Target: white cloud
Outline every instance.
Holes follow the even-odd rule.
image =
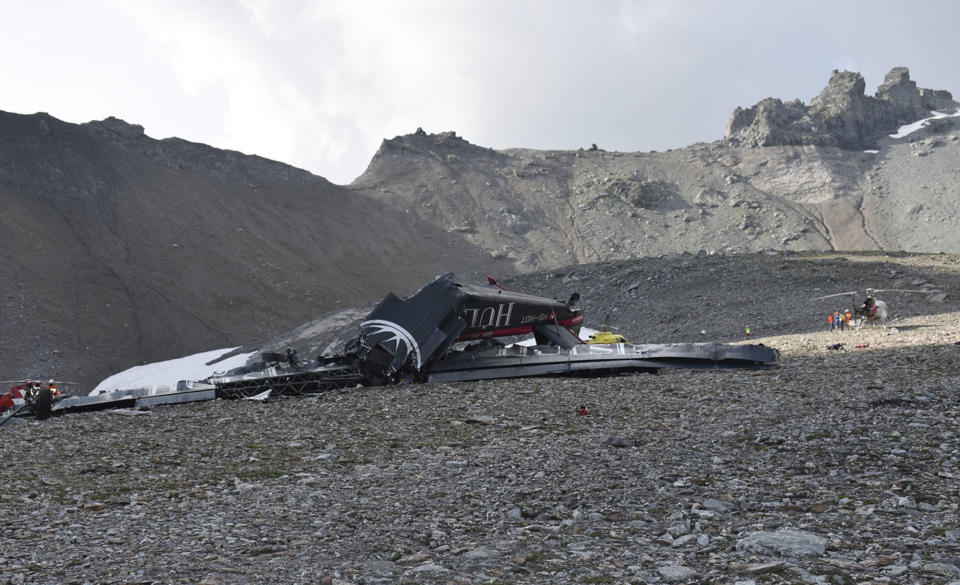
[[[734,106],[748,106],[765,97],[811,99],[826,84],[832,68],[845,67],[863,72],[871,93],[891,66],[906,65],[921,86],[960,91],[960,75],[952,62],[953,27],[960,4],[930,0],[907,5],[894,1],[777,3],[750,0],[710,1],[628,0],[598,3],[552,0],[510,2],[503,0],[224,0],[192,1],[39,0],[9,5],[0,21],[0,46],[6,76],[0,109],[26,113],[42,111],[75,123],[113,115],[144,125],[151,137],[175,136],[281,160],[346,184],[363,171],[382,139],[424,128],[431,132],[453,130],[476,144],[495,147],[575,148],[595,142],[603,148],[623,150],[663,149],[719,138]]]

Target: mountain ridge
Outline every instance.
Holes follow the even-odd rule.
[[[510,258],[522,271],[555,268],[563,265],[680,252],[751,252],[763,250],[902,250],[928,252],[960,250],[960,236],[945,223],[960,212],[960,170],[952,163],[960,154],[960,131],[955,117],[936,120],[905,138],[889,138],[900,123],[916,122],[929,104],[956,111],[957,104],[948,91],[918,89],[905,68],[894,68],[875,98],[863,95],[863,79],[858,73],[836,72],[811,107],[796,105],[797,115],[754,115],[747,120],[741,107],[734,111],[727,137],[664,152],[633,153],[609,152],[596,148],[569,151],[514,149],[495,151],[474,145],[450,132],[428,134],[422,131],[384,141],[366,170],[351,187],[466,237],[497,256]],[[802,134],[795,128],[802,117],[805,121]],[[753,109],[764,111],[765,100]],[[868,145],[877,152],[863,152]]]

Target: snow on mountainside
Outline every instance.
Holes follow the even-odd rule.
[[[934,120],[938,120],[948,118],[954,118],[960,116],[960,113],[949,113],[933,112],[934,115],[909,124],[906,124],[898,128],[897,132],[889,135],[890,138],[905,138],[917,131],[929,125]]]

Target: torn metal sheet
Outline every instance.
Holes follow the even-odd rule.
[[[272,389],[268,389],[255,395],[243,398],[244,400],[260,402],[265,402],[269,398],[272,393]]]
[[[760,345],[730,345],[715,343],[650,344],[642,345],[620,343],[616,344],[581,344],[569,349],[547,346],[524,347],[515,345],[510,347],[490,344],[485,347],[468,347],[451,353],[432,367],[427,378],[429,382],[439,382],[546,376],[603,376],[645,372],[651,373],[663,368],[704,369],[764,369],[773,367],[779,355],[777,350]]]
[[[222,376],[212,377],[206,380],[216,388],[217,396],[223,398],[250,398],[260,395],[266,391],[270,391],[275,395],[293,396],[318,393],[341,388],[356,386],[361,380],[361,374],[351,364],[333,364],[306,368],[295,366],[274,366],[261,371],[249,372],[235,372]]]
[[[89,396],[79,396],[67,397],[55,403],[52,409],[53,414],[102,410],[116,408],[127,408],[212,400],[216,398],[216,387],[207,383],[188,381],[180,381],[175,388],[166,387],[129,389]]]

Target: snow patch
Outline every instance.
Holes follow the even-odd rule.
[[[199,353],[171,360],[136,366],[110,376],[102,381],[90,392],[90,396],[113,391],[140,388],[148,388],[154,390],[174,389],[180,380],[196,381],[204,379],[218,373],[244,365],[255,352],[239,354],[209,365],[209,363],[239,348],[228,348]]]
[[[933,116],[900,127],[897,133],[888,135],[892,138],[903,138],[927,125],[931,120],[945,118],[956,117],[960,116],[960,112],[951,114],[950,113],[932,112]]]

